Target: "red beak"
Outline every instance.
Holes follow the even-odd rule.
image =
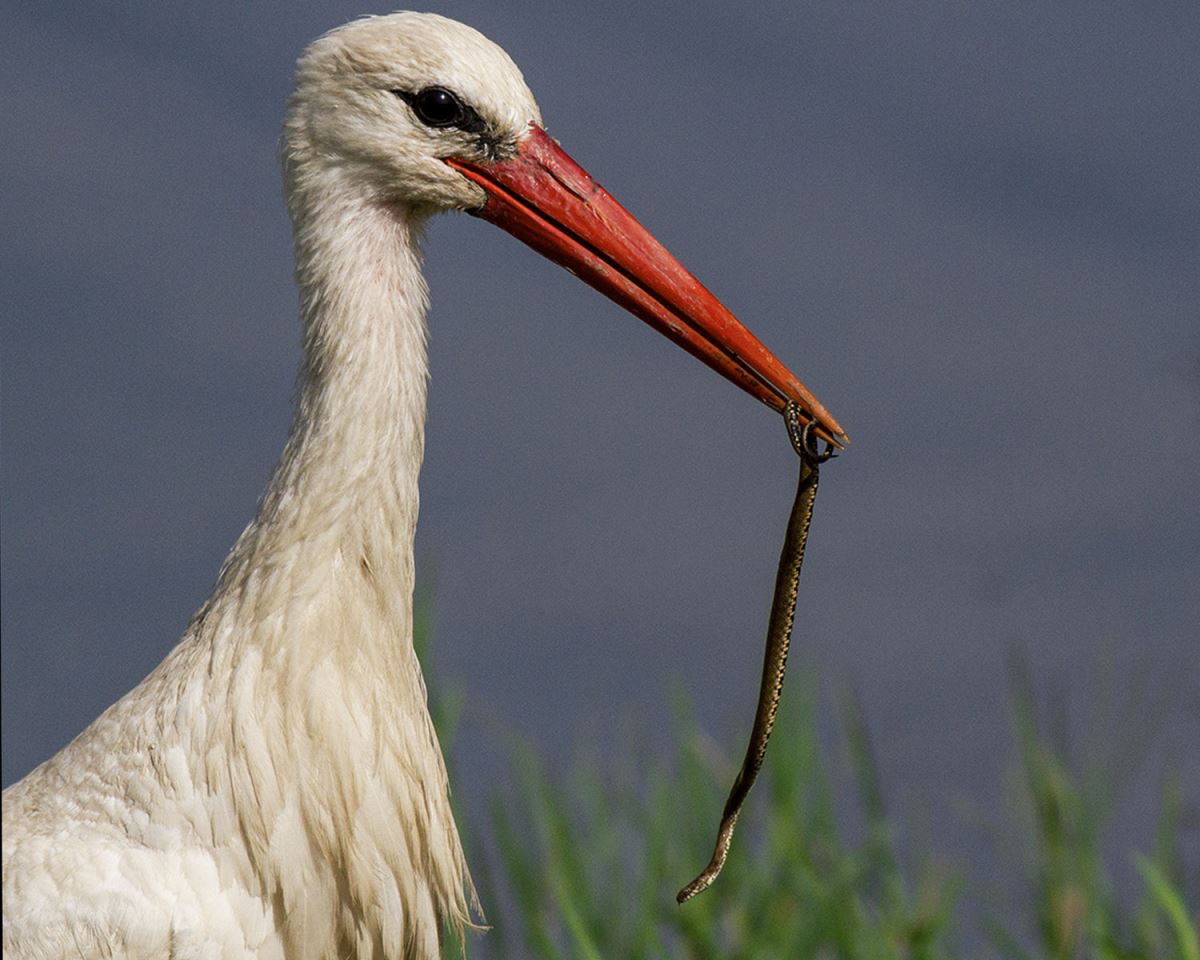
[[[789,400],[795,400],[820,437],[841,447],[849,440],[842,428],[810,391],[640,224],[538,126],[532,123],[514,158],[486,164],[452,157],[444,161],[484,189],[488,196],[486,204],[470,213],[495,223],[633,313],[760,401],[781,412]]]

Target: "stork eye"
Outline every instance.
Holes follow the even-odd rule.
[[[390,91],[407,103],[422,123],[432,128],[456,128],[468,133],[486,137],[488,129],[487,124],[477,112],[452,91],[440,86],[430,86],[414,92],[399,89]]]
[[[415,94],[405,97],[421,121],[431,127],[445,127],[462,126],[468,119],[468,110],[455,94],[443,87],[426,87]]]

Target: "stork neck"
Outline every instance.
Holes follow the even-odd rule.
[[[249,823],[252,837],[270,837],[255,868],[282,892],[278,903],[304,907],[287,912],[288,937],[296,937],[296,956],[332,956],[356,952],[313,939],[306,924],[314,916],[336,916],[338,944],[379,942],[374,912],[364,916],[338,897],[363,896],[407,936],[435,940],[444,917],[465,923],[469,915],[464,891],[470,884],[448,797],[447,778],[412,642],[413,550],[424,427],[427,367],[425,344],[426,287],[419,271],[418,223],[404,213],[322,191],[312,203],[292,185],[292,206],[305,341],[297,410],[288,444],[255,519],[229,557],[215,593],[198,617],[197,635],[206,638],[195,668],[221,685],[215,727],[229,731],[222,743],[250,756],[245,765],[270,772],[260,792],[230,793],[237,823]],[[277,856],[276,836],[289,836],[313,861]]]
[[[420,222],[407,211],[329,188],[322,191],[293,190],[289,200],[295,231],[296,266],[304,341],[295,417],[287,444],[253,526],[231,560],[237,560],[304,553],[305,564],[272,564],[312,570],[322,569],[335,552],[373,566],[377,556],[389,567],[389,581],[404,593],[412,591],[412,545],[419,503],[418,482],[425,437],[427,287],[420,268]]]
[[[259,515],[259,526],[275,528],[273,540],[291,540],[293,534],[312,539],[351,526],[365,535],[373,531],[387,536],[386,548],[410,552],[418,505],[418,475],[423,455],[427,368],[425,312],[429,301],[420,263],[420,223],[402,208],[390,207],[332,190],[316,196],[293,195],[297,274],[300,289],[304,352],[299,381],[297,410],[289,441]]]

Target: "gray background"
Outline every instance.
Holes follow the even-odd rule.
[[[1010,739],[1005,661],[1020,650],[1082,744],[1136,757],[1116,813],[1114,856],[1128,874],[1128,844],[1147,845],[1162,774],[1177,771],[1193,804],[1200,793],[1200,643],[1200,322],[1200,6],[1189,3],[693,3],[445,3],[438,11],[478,26],[521,64],[553,134],[813,387],[853,435],[851,452],[826,470],[803,588],[807,606],[792,682],[818,671],[828,718],[836,685],[850,684],[866,703],[889,790],[940,853],[1000,869]],[[5,4],[0,39],[3,140],[3,780],[7,784],[57,749],[154,666],[174,642],[254,507],[286,434],[298,344],[288,233],[274,151],[293,61],[307,40],[366,9],[352,4],[157,2]],[[766,608],[796,466],[776,418],[609,303],[492,227],[459,215],[433,224],[426,244],[433,295],[431,411],[418,554],[436,617],[433,683],[466,691],[457,789],[471,807],[505,779],[505,730],[515,729],[561,760],[580,744],[617,752],[620,717],[635,715],[651,732],[668,723],[676,687],[698,699],[706,726],[737,752],[752,709]]]

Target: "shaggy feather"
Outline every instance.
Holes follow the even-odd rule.
[[[413,548],[425,419],[427,289],[420,270],[419,233],[428,213],[479,204],[480,190],[440,160],[482,149],[465,131],[425,128],[393,90],[445,85],[472,103],[497,143],[514,143],[539,113],[516,67],[502,51],[470,28],[435,16],[406,13],[358,21],[318,39],[300,59],[281,150],[295,242],[304,349],[296,416],[284,452],[258,510],[221,569],[213,594],[193,619],[180,643],[142,683],[107,711],[65,749],[3,793],[4,950],[14,960],[92,957],[299,960],[340,957],[427,958],[438,956],[443,924],[469,924],[473,892],[450,808],[447,777],[412,644]]]

